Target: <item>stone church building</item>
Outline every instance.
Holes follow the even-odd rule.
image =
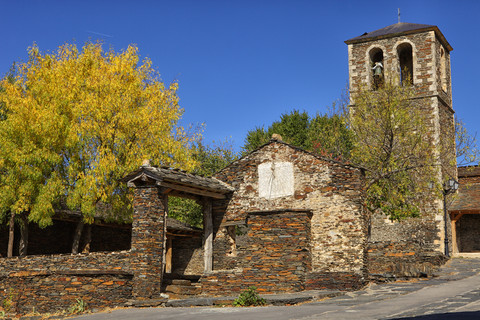
[[[345,41],[348,46],[350,92],[354,93],[362,87],[369,86],[374,91],[381,81],[398,81],[400,86],[403,81],[412,82],[415,92],[414,105],[421,109],[428,135],[424,139],[430,142],[432,147],[431,151],[438,165],[436,177],[427,177],[442,186],[448,179],[457,179],[454,127],[454,111],[452,107],[452,93],[450,59],[452,48],[437,26],[407,23],[398,23]],[[393,223],[381,215],[372,215],[371,220],[371,232],[369,237],[368,264],[370,274],[381,276],[390,275],[394,276],[430,274],[432,269],[442,261],[444,256],[452,253],[451,246],[450,218],[444,209],[443,198],[433,192],[420,200],[421,218],[412,218],[405,221]]]
[[[165,291],[173,297],[185,294],[234,295],[252,285],[262,293],[287,292],[315,289],[334,289],[349,290],[361,288],[368,280],[429,275],[452,254],[462,251],[480,251],[472,232],[480,227],[476,214],[480,213],[480,203],[470,199],[480,195],[477,187],[479,174],[478,167],[457,171],[455,163],[454,130],[450,66],[451,47],[437,26],[404,23],[393,25],[347,40],[350,90],[352,94],[362,86],[370,86],[375,91],[389,76],[413,82],[415,90],[415,103],[424,113],[433,153],[439,164],[434,181],[441,184],[450,179],[468,180],[474,187],[460,189],[459,195],[452,205],[452,195],[445,194],[446,200],[433,192],[423,199],[421,217],[395,223],[378,214],[371,215],[364,207],[364,176],[361,170],[346,164],[319,156],[283,142],[279,136],[274,136],[271,141],[232,163],[212,177],[197,176],[181,171],[146,164],[123,179],[134,191],[133,221],[126,233],[130,232],[129,243],[119,251],[73,255],[33,256],[18,258],[0,259],[0,297],[11,288],[18,288],[19,310],[25,312],[34,307],[40,311],[61,310],[82,296],[91,307],[120,305],[129,300],[156,299]],[[168,197],[183,197],[195,200],[203,206],[203,230],[189,227],[168,218]],[[444,150],[444,142],[452,148]],[[65,292],[59,299],[58,290]]]

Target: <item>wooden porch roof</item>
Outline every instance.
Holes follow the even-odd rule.
[[[163,187],[167,190],[169,194],[187,198],[191,195],[209,197],[218,199],[222,199],[226,198],[226,194],[233,192],[235,189],[231,186],[213,177],[206,177],[192,174],[182,170],[165,167],[145,166],[141,166],[140,168],[123,178],[122,181],[126,182],[131,187],[140,185],[148,182],[149,181],[154,181],[157,186]]]
[[[480,214],[480,184],[471,184],[467,185],[460,185],[458,192],[454,201],[449,209],[450,213],[461,213],[476,214]]]

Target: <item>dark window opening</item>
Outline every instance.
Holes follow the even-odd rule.
[[[409,43],[404,43],[398,46],[397,51],[399,61],[400,73],[400,82],[402,85],[411,84],[413,83],[413,54],[412,47]]]
[[[380,48],[375,48],[370,51],[370,59],[372,74],[372,85],[374,90],[376,90],[383,85],[384,77],[383,52]]]

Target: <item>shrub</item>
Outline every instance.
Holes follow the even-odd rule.
[[[240,294],[238,298],[234,300],[233,305],[236,306],[262,306],[266,305],[266,300],[260,297],[256,291],[256,287],[252,286]]]
[[[69,307],[68,312],[70,314],[77,314],[85,312],[87,308],[87,306],[83,299],[76,299],[76,302]]]

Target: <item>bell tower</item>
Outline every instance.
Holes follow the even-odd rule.
[[[432,142],[432,152],[440,165],[435,180],[440,183],[457,176],[455,143],[454,112],[452,105],[452,93],[450,59],[452,48],[437,26],[400,22],[345,41],[348,46],[349,80],[349,87],[351,94],[365,87],[377,90],[383,81],[391,80],[398,81],[400,86],[406,81],[414,85],[414,102],[421,110],[429,135],[425,138]],[[412,219],[398,223],[387,222],[384,218],[372,216],[372,225],[371,244],[376,241],[394,245],[406,240],[418,238],[418,233],[429,229],[430,236],[424,233],[417,249],[443,253],[445,249],[445,241],[451,237],[449,228],[445,222],[442,198],[437,196],[430,205],[420,218]],[[417,226],[422,225],[422,231]],[[413,248],[410,252],[416,252]]]

